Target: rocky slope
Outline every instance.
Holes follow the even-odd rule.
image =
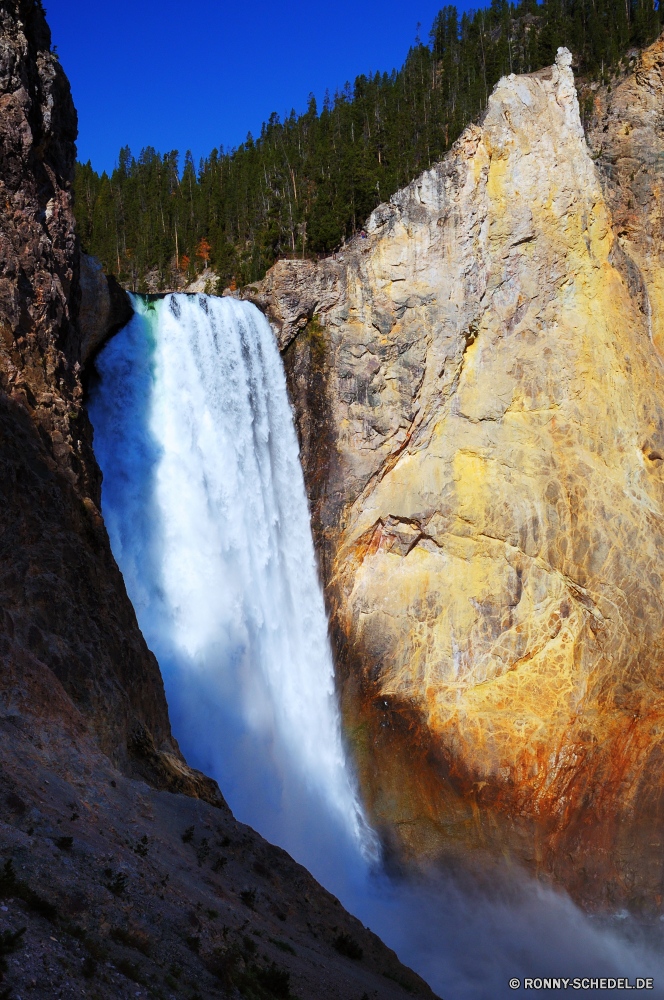
[[[304,870],[283,852],[234,819],[228,808],[217,808],[199,799],[163,791],[120,775],[86,732],[73,732],[57,718],[37,736],[24,716],[0,717],[0,935],[27,927],[22,946],[8,958],[9,969],[0,990],[17,988],[10,996],[48,1000],[86,996],[99,1000],[127,1000],[135,996],[193,1000],[242,995],[267,1000],[289,996],[307,1000],[403,1000],[407,996],[434,997],[428,986]],[[14,878],[6,879],[6,864],[11,858]]]
[[[371,817],[400,858],[451,859],[473,866],[504,855],[563,885],[589,906],[659,910],[662,896],[663,605],[664,545],[664,375],[661,356],[661,187],[662,39],[614,90],[596,94],[595,130],[585,142],[568,52],[560,50],[554,67],[528,76],[504,78],[495,88],[482,123],[468,127],[448,157],[372,213],[364,240],[322,263],[282,262],[244,294],[267,312],[281,341],[299,426],[303,458],[336,646],[345,721]]]
[[[77,122],[67,80],[50,46],[50,35],[39,0],[0,0],[0,994],[48,998],[88,995],[98,998],[237,995],[237,988],[262,1000],[287,996],[290,988],[303,998],[434,996],[426,985],[285,854],[233,819],[215,783],[187,766],[172,735],[159,667],[140,633],[99,512],[101,476],[92,451],[92,432],[83,404],[82,367],[129,311],[126,298],[77,247],[71,196]]]

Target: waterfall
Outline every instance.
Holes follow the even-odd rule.
[[[269,324],[255,307],[226,298],[171,295],[154,303],[134,296],[135,318],[104,347],[97,361],[99,379],[91,387],[89,409],[95,431],[95,452],[103,472],[103,512],[113,548],[142,629],[162,668],[174,731],[190,763],[215,776],[237,817],[285,848],[445,996],[466,1000],[489,1000],[512,993],[506,985],[511,976],[659,976],[657,994],[663,997],[664,964],[636,925],[591,922],[564,896],[510,869],[510,888],[498,884],[489,896],[437,871],[407,883],[388,881],[375,864],[377,849],[363,816],[344,753],[323,598],[314,555],[305,490],[281,360]]]
[[[315,560],[306,495],[281,358],[270,325],[255,306],[228,298],[172,295],[152,303],[134,296],[135,317],[103,350],[96,364],[105,391],[92,388],[90,406],[97,456],[104,473],[103,509],[113,548],[146,638],[161,662],[175,730],[189,760],[216,776],[235,813],[316,867],[322,860],[311,856],[311,836],[321,837],[329,823],[367,856],[375,851],[345,759],[323,597]]]

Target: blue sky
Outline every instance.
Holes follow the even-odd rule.
[[[331,0],[328,4],[299,0],[288,3],[248,2],[225,3],[212,0],[116,0],[112,5],[80,0],[43,0],[54,42],[70,82],[79,117],[79,158],[100,170],[113,168],[121,145],[129,144],[134,154],[148,144],[162,151],[179,149],[182,161],[186,149],[191,148],[196,163],[214,147],[239,145],[250,129],[255,135],[272,111],[305,110],[310,90],[320,103],[328,86],[331,93],[361,72],[399,68],[415,38],[418,20],[422,24],[421,35],[425,41],[442,0]]]

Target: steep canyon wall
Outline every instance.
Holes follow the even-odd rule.
[[[496,86],[481,124],[469,126],[449,155],[372,214],[366,235],[324,262],[278,262],[263,282],[242,292],[267,312],[280,339],[290,382],[337,655],[344,717],[370,815],[400,859],[448,859],[482,867],[489,856],[506,856],[565,886],[586,905],[656,910],[661,904],[664,601],[664,401],[661,203],[664,99],[661,38],[614,89],[591,92],[595,119],[585,140],[568,52],[560,49],[555,66],[528,76],[505,78]]]
[[[92,432],[83,403],[82,365],[110,328],[126,319],[126,295],[119,301],[105,279],[79,251],[72,212],[72,184],[76,151],[77,119],[67,80],[52,47],[41,5],[27,1],[0,3],[0,483],[0,654],[2,669],[0,700],[4,714],[25,719],[36,733],[56,719],[74,734],[93,732],[100,748],[128,773],[141,774],[158,786],[177,788],[221,802],[215,783],[187,768],[172,737],[160,671],[140,632],[101,519],[101,475],[92,451]]]

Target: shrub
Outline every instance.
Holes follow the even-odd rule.
[[[144,982],[140,969],[138,965],[126,959],[123,959],[117,963],[117,968],[128,978],[143,986]]]
[[[106,869],[105,872],[110,881],[106,883],[106,888],[117,897],[121,896],[126,889],[128,879],[126,874],[122,872],[117,873],[111,877],[110,869]]]
[[[243,944],[245,952],[251,955],[255,954],[257,950],[257,946],[256,942],[252,938],[247,935],[243,935]]]
[[[241,953],[236,946],[225,951],[217,947],[205,961],[207,970],[218,979],[225,990],[230,992],[236,987],[243,997],[250,997],[255,1000],[289,1000],[290,973],[272,962],[269,966],[261,968],[253,964],[248,966],[243,962]],[[256,948],[255,942],[246,935],[243,940],[246,949],[253,952]]]
[[[23,815],[27,809],[25,802],[14,792],[9,792],[5,798],[5,802],[11,810],[19,815]]]
[[[10,857],[5,863],[0,873],[0,896],[4,897],[10,894],[14,889],[16,881],[16,875],[12,860]]]
[[[138,855],[143,858],[147,857],[149,848],[149,844],[147,835],[144,835],[136,845],[134,848],[134,852]]]
[[[24,880],[17,880],[14,885],[14,894],[25,902],[30,910],[45,918],[51,922],[55,922],[58,915],[58,911],[56,906],[36,893]]]
[[[244,904],[253,910],[255,908],[256,896],[256,889],[246,889],[240,892],[240,898]]]
[[[194,837],[194,833],[195,827],[192,825],[185,830],[181,835],[182,842],[186,844],[192,842]]]
[[[223,870],[228,861],[227,857],[218,855],[212,866],[212,870],[217,873]]]
[[[117,943],[139,951],[148,956],[150,953],[150,942],[148,937],[144,933],[132,931],[121,927],[115,927],[110,930],[110,937]]]
[[[73,836],[61,836],[55,840],[56,846],[61,850],[66,851],[70,851],[73,845]]]
[[[289,943],[282,940],[273,938],[268,939],[278,948],[282,951],[296,956],[296,951]]]
[[[209,846],[208,839],[204,837],[196,849],[196,854],[198,865],[201,867],[209,855],[211,850]]]
[[[4,975],[8,968],[6,957],[15,952],[24,945],[23,936],[27,928],[24,927],[14,932],[8,930],[0,933],[0,975]]]
[[[225,991],[231,991],[234,987],[239,977],[239,968],[241,961],[241,956],[236,946],[225,951],[219,948],[215,949],[205,962],[206,967],[210,973],[218,979]]]
[[[81,941],[85,941],[85,930],[79,926],[68,921],[62,925],[62,931],[69,936]]]
[[[284,998],[284,1000],[288,1000],[289,996],[290,972],[277,966],[276,963],[272,963],[269,967],[256,970],[255,975],[259,983],[276,998]]]
[[[355,940],[352,936],[346,933],[340,933],[333,943],[336,950],[341,954],[354,960],[361,960],[363,956],[363,949]]]
[[[201,941],[200,936],[194,935],[189,936],[185,937],[185,942],[192,952],[199,953],[200,949],[200,945]]]
[[[106,950],[96,941],[86,937],[83,943],[85,948],[93,959],[97,961],[104,960],[107,956]]]
[[[85,960],[82,966],[82,973],[85,978],[91,979],[95,976],[97,968],[97,963],[92,956],[88,955]]]

